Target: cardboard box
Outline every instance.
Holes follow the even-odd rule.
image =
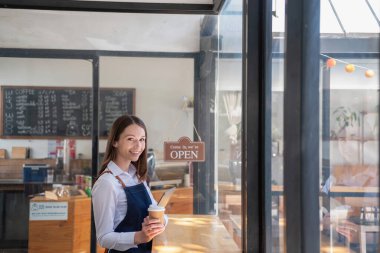
[[[15,159],[25,159],[29,158],[29,148],[27,147],[12,147],[12,157],[10,158]]]
[[[4,149],[0,149],[0,159],[6,159],[6,150]]]

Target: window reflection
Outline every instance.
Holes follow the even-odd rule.
[[[378,252],[379,248],[379,157],[378,148],[379,142],[378,126],[379,94],[379,81],[377,73],[379,68],[379,60],[369,54],[364,58],[360,53],[354,52],[357,47],[354,43],[347,51],[336,56],[322,52],[321,74],[322,86],[322,157],[321,180],[321,250],[328,252],[339,250],[343,252]],[[330,45],[331,48],[339,45],[348,39],[342,37],[334,42],[328,41],[328,37],[321,35],[321,40],[325,46]],[[368,39],[379,36],[375,33],[370,35]],[[360,49],[369,51],[372,49],[364,47]],[[357,31],[356,36],[365,31]],[[331,50],[327,46],[325,50]],[[351,55],[357,55],[356,59]],[[321,16],[321,21],[325,17]]]
[[[217,159],[218,213],[221,220],[236,244],[241,250],[242,236],[242,223],[241,216],[242,212],[241,199],[241,183],[242,185],[241,172],[242,167],[241,160],[241,131],[242,109],[242,60],[241,56],[242,48],[242,8],[241,1],[230,1],[222,11],[219,17],[219,37],[222,42],[217,58],[217,76],[216,99],[216,145],[215,150]]]

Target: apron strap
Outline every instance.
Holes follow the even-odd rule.
[[[123,187],[124,188],[126,187],[122,180],[121,180],[119,176],[115,176],[115,177]],[[99,177],[104,174],[107,173],[109,173],[113,175],[112,171],[108,170],[104,170],[99,176]],[[109,249],[105,248],[104,251],[104,253],[108,253],[109,251]]]
[[[115,177],[123,187],[124,189],[126,186],[119,176],[115,176]],[[113,175],[112,171],[108,170],[104,170],[99,176],[99,177],[105,173],[109,173]]]

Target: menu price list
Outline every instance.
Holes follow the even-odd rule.
[[[2,136],[40,136],[91,137],[93,105],[91,88],[62,88],[10,87],[2,87],[3,127]],[[100,90],[99,127],[101,136],[106,136],[114,120],[119,116],[126,113],[130,114],[134,114],[134,89],[109,88]]]

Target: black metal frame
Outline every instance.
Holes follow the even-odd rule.
[[[89,59],[93,60],[101,56],[107,56],[130,57],[150,57],[157,58],[155,57],[166,58],[192,58],[197,57],[198,53],[172,52],[161,52],[121,51],[94,50],[80,50],[58,49],[34,49],[12,48],[0,48],[0,57],[9,57],[32,58],[46,58],[69,59]]]
[[[286,6],[286,44],[284,106],[284,188],[286,223],[286,242],[287,252],[298,253],[308,252],[313,253],[320,252],[319,209],[319,89],[320,51],[320,0],[289,0]]]
[[[270,253],[272,245],[271,234],[271,141],[271,75],[272,27],[271,23],[272,17],[272,1],[251,0],[245,0],[244,5],[243,34],[243,77],[242,98],[243,102],[242,133],[242,210],[243,214],[242,219],[242,242],[244,252]]]
[[[180,14],[218,14],[224,3],[224,0],[214,0],[212,4],[190,4],[168,3],[157,3],[125,2],[100,1],[62,0],[0,0],[0,8],[27,9],[46,10],[69,11],[101,12],[117,12],[140,13],[157,13]]]
[[[97,58],[92,59],[93,72],[92,89],[93,105],[97,106],[93,106],[92,119],[92,177],[95,178],[98,173],[99,163],[98,159],[99,151],[99,119],[98,121],[99,115],[99,74],[99,57],[95,57]],[[91,205],[91,239],[90,252],[97,252],[97,244],[95,224],[93,212],[93,205]]]
[[[200,51],[199,55],[194,62],[194,69],[196,69],[194,80],[194,124],[197,131],[201,136],[202,140],[197,140],[205,142],[205,154],[207,158],[205,162],[193,164],[193,181],[195,182],[193,187],[194,195],[193,209],[195,214],[215,214],[215,204],[216,195],[214,187],[215,181],[215,171],[214,173],[215,163],[214,147],[215,139],[214,131],[215,123],[215,115],[212,111],[213,99],[215,96],[215,66],[216,56],[213,52],[218,50],[218,40],[217,35],[204,35],[200,37]],[[194,131],[194,140],[199,139],[198,134]],[[211,25],[216,23],[210,20]]]

